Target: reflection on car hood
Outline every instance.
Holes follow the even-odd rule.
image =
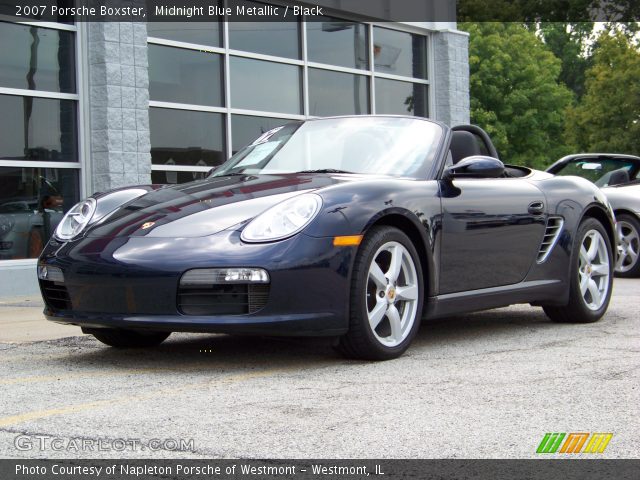
[[[355,180],[362,177],[346,175],[332,175],[285,174],[275,175],[212,177],[198,182],[162,188],[144,195],[126,204],[90,228],[87,235],[93,237],[141,236],[181,238],[210,235],[237,225],[252,218],[274,205],[293,196],[323,188],[342,181]]]

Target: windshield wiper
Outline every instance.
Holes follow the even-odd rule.
[[[329,173],[348,174],[353,174],[354,172],[347,171],[343,170],[335,169],[327,168],[329,169],[318,169],[306,170],[295,172],[298,173]]]

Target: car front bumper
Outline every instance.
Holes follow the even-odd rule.
[[[225,231],[206,237],[173,239],[140,237],[84,238],[63,244],[49,242],[40,259],[39,266],[56,266],[64,273],[64,282],[56,283],[56,288],[64,287],[69,300],[65,305],[47,300],[46,282],[39,281],[45,302],[45,317],[54,322],[77,325],[86,329],[103,328],[120,328],[171,331],[277,335],[340,335],[348,330],[349,280],[355,247],[333,247],[333,237],[316,238],[301,234],[283,241],[265,244],[248,244],[241,242],[238,231]],[[180,277],[188,270],[200,268],[226,268],[263,268],[270,274],[269,295],[264,307],[254,313],[203,315],[185,315],[178,307]]]

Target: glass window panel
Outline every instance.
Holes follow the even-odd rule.
[[[76,92],[75,69],[75,36],[73,32],[1,22],[0,24],[0,86],[14,88],[72,93]]]
[[[232,127],[233,149],[234,154],[242,148],[255,140],[262,134],[274,128],[291,122],[291,120],[276,118],[239,115],[232,115]]]
[[[413,115],[423,117],[428,117],[427,100],[427,85],[377,78],[375,91],[376,101],[376,113],[385,114]]]
[[[357,114],[370,114],[369,101],[369,80],[367,76],[328,71],[319,69],[309,68],[309,114],[315,116],[327,116]]]
[[[189,43],[218,47],[221,45],[220,36],[220,26],[219,22],[147,22],[147,28],[148,36]]]
[[[77,139],[76,102],[71,100],[63,100],[5,95],[0,95],[0,155],[0,159],[17,159],[47,161],[57,161],[78,162]]]
[[[237,108],[299,114],[301,112],[301,76],[300,67],[232,56],[230,60],[231,78],[231,106]]]
[[[224,145],[223,115],[218,113],[200,112],[159,108],[150,108],[150,127],[152,163],[158,165],[214,166],[222,164],[226,159]]]
[[[60,169],[17,167],[0,167],[0,260],[31,258],[37,257],[66,212],[78,201],[78,169]]]
[[[211,106],[223,106],[223,81],[221,56],[213,53],[149,44],[149,88],[151,100]]]
[[[387,29],[386,28],[374,27],[374,63],[375,71],[424,79],[427,79],[427,70],[426,37],[419,35]]]
[[[346,21],[330,17],[318,17],[317,21],[307,22],[308,61],[335,65],[352,68],[369,69],[368,27],[363,24]]]
[[[230,49],[253,52],[268,55],[300,59],[299,23],[291,21],[261,21],[259,22],[228,22]],[[265,5],[257,2],[246,1],[242,3],[248,8],[257,7],[265,7]],[[270,17],[261,17],[265,20]]]
[[[160,171],[154,170],[151,174],[152,184],[177,184],[186,183],[205,178],[208,172],[196,172],[174,171]]]

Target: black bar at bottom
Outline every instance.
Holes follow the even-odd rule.
[[[297,479],[301,480],[316,479],[388,480],[403,479],[430,480],[538,480],[570,480],[637,479],[640,468],[640,460],[633,459],[607,460],[581,458],[568,459],[494,460],[379,460],[372,459],[334,460],[325,459],[283,460],[107,460],[103,459],[89,460],[62,459],[58,460],[40,460],[0,459],[0,479],[5,480],[61,479],[68,480],[102,479],[107,480],[137,479],[259,479],[272,480]]]

